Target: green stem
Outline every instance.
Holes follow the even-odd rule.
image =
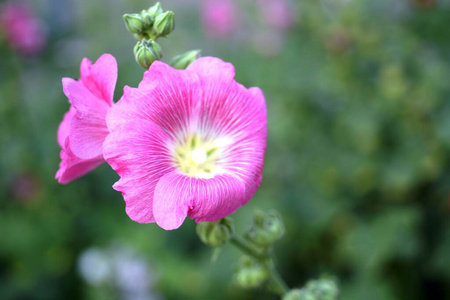
[[[268,271],[270,281],[273,286],[273,291],[282,296],[288,292],[289,288],[283,280],[277,271],[274,265],[272,255],[262,253],[256,249],[249,243],[237,235],[233,235],[230,240],[230,243],[240,250],[244,253],[252,257],[264,267]]]

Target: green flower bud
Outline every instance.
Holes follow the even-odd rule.
[[[225,218],[215,222],[203,222],[198,224],[196,228],[197,233],[203,243],[215,247],[221,246],[229,240],[233,234],[233,225],[231,219]]]
[[[154,22],[154,18],[155,19],[153,15],[149,14],[147,10],[142,10],[140,14],[140,15],[142,19],[145,23],[146,25],[145,29],[147,30],[151,28]]]
[[[337,299],[339,291],[336,282],[330,279],[324,278],[321,279],[309,281],[304,289],[305,289],[311,293],[311,294],[315,295],[317,299],[329,300],[333,300]]]
[[[156,18],[156,16],[164,12],[161,6],[160,2],[158,2],[150,8],[145,12],[154,19]]]
[[[160,14],[156,16],[153,26],[154,31],[159,35],[157,36],[165,36],[171,33],[174,29],[174,13],[171,11],[167,11],[165,12]]]
[[[191,50],[180,55],[174,56],[170,62],[170,65],[177,69],[183,69],[187,68],[190,64],[200,57],[201,50]]]
[[[124,20],[127,28],[129,32],[134,34],[138,34],[144,31],[146,26],[145,22],[140,14],[125,14],[123,17]]]
[[[143,39],[143,40],[138,42],[134,48],[134,52],[135,58],[139,65],[147,69],[148,69],[153,62],[162,58],[162,53],[159,44],[151,40],[147,40]]]
[[[279,239],[283,236],[285,232],[285,228],[282,220],[279,214],[275,211],[271,211],[267,214],[260,211],[256,211],[254,216],[253,225],[246,234],[246,238],[252,242],[258,245],[265,246],[269,246]]]
[[[234,277],[235,282],[241,287],[246,288],[255,288],[260,286],[267,280],[269,275],[266,270],[260,265],[247,257],[243,257],[241,260]]]

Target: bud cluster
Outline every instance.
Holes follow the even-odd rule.
[[[156,40],[160,37],[166,36],[172,32],[174,28],[174,14],[172,11],[168,11],[164,12],[159,2],[147,10],[142,10],[141,13],[127,14],[123,16],[127,29],[139,40],[145,39],[150,40]]]
[[[174,29],[174,13],[171,11],[163,11],[161,4],[158,2],[147,10],[143,10],[139,13],[127,14],[123,16],[128,31],[133,34],[138,41],[134,49],[135,60],[144,68],[148,69],[155,60],[161,59],[162,55],[161,49],[159,45],[156,41],[159,37],[164,37],[171,33]]]

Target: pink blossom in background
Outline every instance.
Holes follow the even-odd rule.
[[[106,125],[106,118],[107,112],[113,104],[113,98],[114,90],[117,79],[117,64],[115,58],[109,54],[103,54],[94,65],[86,58],[82,60],[80,68],[81,78],[77,81],[70,78],[62,78],[63,89],[71,104],[69,111],[65,114],[64,118],[59,127],[58,132],[58,143],[62,149],[60,154],[61,160],[60,167],[56,174],[59,183],[65,184],[85,174],[104,162],[102,145],[109,131]]]
[[[293,24],[295,20],[295,15],[293,11],[291,6],[287,0],[258,0],[262,15],[264,21],[270,26],[277,29],[286,29],[290,28]]]
[[[214,37],[217,36],[221,37],[230,35],[237,29],[238,17],[238,10],[235,3],[231,0],[204,0],[201,9],[201,14],[203,27],[207,34]]]
[[[45,47],[46,41],[46,31],[41,21],[36,18],[32,9],[30,6],[20,2],[6,2],[0,6],[0,31],[11,48],[24,55],[33,55],[37,54]]]
[[[155,222],[165,230],[177,229],[188,215],[197,222],[215,221],[232,213],[249,201],[259,186],[262,178],[263,162],[266,145],[267,125],[265,99],[260,89],[255,87],[247,89],[235,81],[233,65],[211,57],[205,57],[197,60],[185,70],[177,70],[159,61],[154,62],[137,88],[125,87],[123,97],[108,111],[107,122],[110,133],[104,142],[104,158],[121,177],[113,187],[123,194],[126,205],[126,211],[130,218],[141,223]]]

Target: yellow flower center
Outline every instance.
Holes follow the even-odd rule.
[[[180,144],[175,147],[175,163],[181,172],[191,177],[206,179],[213,178],[219,169],[217,162],[220,156],[220,149],[215,141],[206,141],[197,134],[189,134],[186,139],[185,142]]]

